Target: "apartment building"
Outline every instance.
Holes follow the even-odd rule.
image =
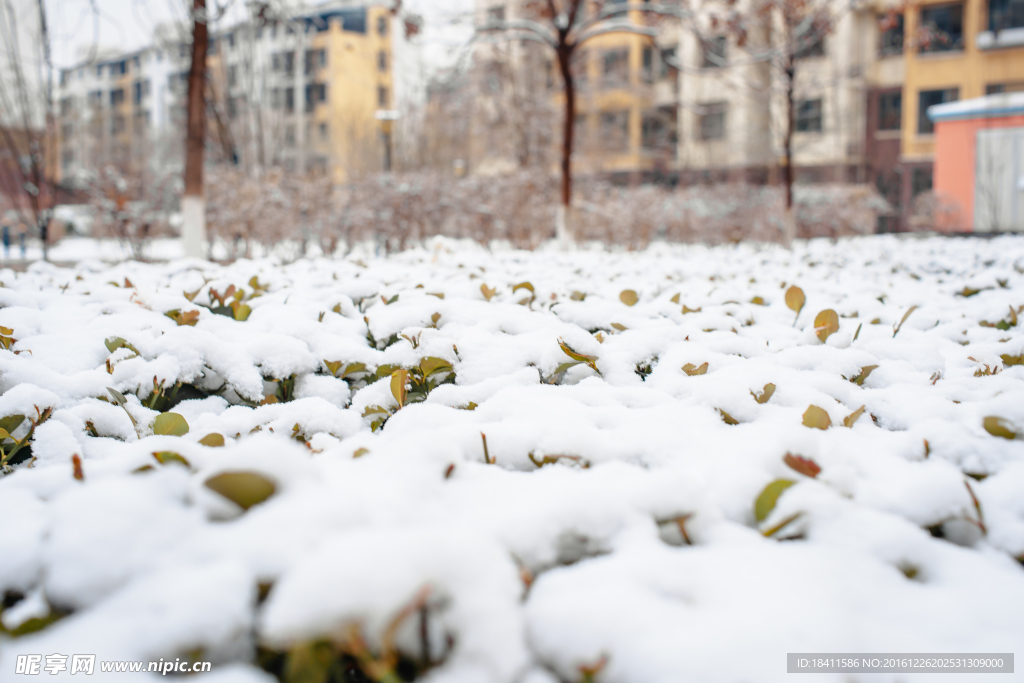
[[[958,2],[923,0],[905,11],[904,18],[908,39],[904,50],[905,78],[903,89],[901,160],[904,170],[904,199],[931,187],[935,154],[934,122],[926,115],[930,106],[993,94],[1024,91],[1024,0],[964,0]]]
[[[585,175],[603,175],[622,178],[659,178],[675,169],[679,77],[671,62],[678,39],[678,31],[666,22],[654,38],[627,33],[608,33],[590,40],[575,53],[572,66],[576,96],[573,171]],[[494,34],[494,40],[477,45],[475,83],[479,96],[474,117],[470,164],[472,173],[497,174],[530,164],[556,165],[561,142],[564,105],[562,79],[550,49],[535,42]],[[477,0],[477,24],[526,19],[523,0]],[[635,11],[626,17],[634,25],[641,25]],[[587,4],[585,18],[595,7]]]
[[[208,130],[207,145],[213,155],[231,163],[262,167],[281,166],[293,171],[330,173],[340,181],[358,172],[386,170],[391,166],[391,128],[396,102],[393,62],[393,19],[385,6],[352,6],[346,3],[321,7],[314,13],[273,20],[256,19],[213,32],[209,44]],[[162,140],[176,140],[183,132],[191,47],[177,33],[177,40],[166,35],[153,46],[132,54],[108,55],[94,63],[61,72],[59,108],[60,165],[62,177],[73,177],[76,170],[93,168],[108,160],[122,162],[144,157]]]
[[[717,181],[780,182],[787,119],[786,80],[778,59],[762,58],[788,48],[795,51],[793,158],[797,183],[866,183],[878,188],[892,209],[879,220],[878,230],[891,231],[914,227],[914,199],[932,188],[934,142],[932,125],[926,114],[928,106],[963,98],[1024,89],[1024,0],[927,0],[911,5],[890,0],[877,0],[849,6],[837,4],[831,23],[818,40],[798,47],[779,45],[779,23],[748,31],[743,47],[724,29],[717,34],[708,17],[696,17],[698,32],[681,25],[663,24],[656,39],[612,33],[587,44],[578,58],[576,77],[581,93],[577,108],[577,168],[580,172],[691,183]],[[516,12],[516,3],[478,0],[479,21]],[[548,72],[551,58],[542,68],[553,103],[560,103],[561,76]],[[496,167],[486,149],[477,156],[476,167]],[[561,113],[555,106],[552,118],[557,143]],[[477,58],[486,65],[491,53],[480,51]],[[535,60],[528,69],[538,71]]]

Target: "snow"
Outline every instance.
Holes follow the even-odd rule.
[[[434,682],[548,683],[582,680],[581,668],[605,663],[596,681],[640,683],[783,681],[786,652],[1012,652],[1024,637],[1024,438],[1003,439],[986,431],[984,419],[995,415],[1024,435],[1024,364],[1024,336],[1013,312],[1024,306],[1024,237],[984,240],[878,237],[799,243],[793,252],[766,246],[654,246],[643,252],[494,252],[445,239],[387,258],[240,261],[226,266],[198,262],[32,265],[24,274],[0,269],[0,326],[13,329],[13,349],[0,351],[0,417],[26,415],[12,436],[23,440],[36,420],[30,459],[0,475],[0,590],[10,604],[0,619],[7,630],[50,612],[67,615],[34,634],[0,638],[0,681],[12,680],[17,654],[96,653],[99,660],[174,660],[198,651],[215,665],[203,680],[243,683],[275,680],[257,667],[257,647],[281,653],[356,627],[377,654],[390,638],[407,657],[436,662],[421,679]],[[389,377],[335,376],[326,363],[415,368],[428,356],[450,362],[456,376],[419,402],[399,407]],[[255,472],[273,487],[268,499],[245,509],[204,484],[217,474]],[[155,433],[160,390],[180,382],[196,389],[172,409],[190,425],[182,437]],[[247,321],[212,312],[210,291],[245,290]],[[754,504],[770,481],[794,480],[761,521]],[[823,343],[815,333],[815,316],[825,308],[837,311],[840,325]],[[927,673],[865,679],[835,673],[814,680],[930,681]],[[552,377],[569,359],[558,341],[597,360]],[[809,405],[822,407],[833,425],[823,431],[802,424]],[[782,461],[787,452],[815,461],[821,473],[812,478]],[[799,285],[808,300],[799,315],[784,303],[789,286]],[[364,410],[378,406],[392,414],[376,432]],[[199,311],[195,326],[179,325],[164,312]],[[769,382],[777,387],[768,402],[754,400]],[[626,288],[639,294],[634,307],[619,300]],[[843,421],[862,405],[866,412],[849,428]],[[158,462],[153,454],[169,452],[185,460]],[[224,447],[205,445],[211,433],[224,436]],[[948,673],[943,680],[974,681],[973,675]],[[849,380],[877,365],[861,385]],[[107,386],[127,397],[117,406]],[[705,363],[705,375],[682,370]]]

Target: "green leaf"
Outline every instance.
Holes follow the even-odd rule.
[[[206,487],[233,502],[244,510],[263,502],[276,492],[276,486],[270,479],[258,473],[246,471],[229,471],[214,476],[203,482]]]
[[[751,299],[750,303],[762,306],[766,305],[765,300],[760,296],[756,296]]]
[[[114,399],[117,405],[124,407],[127,405],[127,401],[124,395],[118,391],[112,388],[108,387],[107,389],[108,391]]]
[[[849,380],[859,386],[863,386],[864,381],[869,377],[873,370],[878,368],[878,365],[863,366],[859,374]]]
[[[577,352],[570,347],[561,338],[558,343],[562,351],[568,356],[574,360],[585,364],[600,374],[596,365],[597,357],[583,354]]]
[[[9,434],[14,432],[21,424],[25,419],[25,415],[10,415],[0,419],[0,428],[7,432]]]
[[[233,312],[233,316],[236,321],[246,321],[253,310],[249,305],[240,303],[236,301],[231,304],[231,308]]]
[[[333,376],[337,377],[337,373],[342,365],[342,361],[330,361],[324,360],[323,362],[332,375]]]
[[[189,432],[189,427],[184,417],[179,414],[169,412],[158,415],[154,421],[153,428],[154,434],[159,435],[181,436]]]
[[[136,348],[121,337],[113,337],[106,339],[104,343],[109,352],[112,353],[118,349],[122,348],[126,348],[138,355],[140,355]]]
[[[839,327],[839,320],[836,311],[831,309],[827,309],[820,312],[816,317],[814,322],[815,332],[819,339],[824,343],[830,335],[838,331]]]
[[[619,296],[620,300],[623,303],[628,306],[633,306],[639,301],[638,294],[633,290],[628,290],[628,289],[621,292]]]
[[[816,428],[822,430],[828,429],[831,425],[831,421],[829,415],[825,410],[815,405],[810,405],[803,415],[803,425],[810,428]]]
[[[447,361],[443,359],[435,357],[425,357],[420,362],[419,366],[424,378],[440,372],[453,372],[452,365]]]
[[[10,438],[13,439],[7,429],[0,428],[0,441]]]
[[[755,394],[752,390],[751,393],[758,404],[764,404],[768,402],[774,393],[776,388],[774,384],[769,383],[764,386],[763,391],[759,394]]]
[[[755,504],[755,517],[758,522],[764,521],[768,517],[775,507],[778,499],[785,490],[796,483],[795,481],[786,479],[777,479],[766,486],[757,498]]]
[[[223,447],[225,444],[225,440],[224,436],[218,433],[211,433],[199,440],[199,443],[208,447]]]
[[[1024,354],[1016,356],[1014,356],[1007,354],[1002,354],[1001,357],[1003,364],[1008,367],[1015,365],[1024,365]]]
[[[390,415],[390,411],[380,406],[376,405],[370,405],[372,406],[367,406],[362,414],[362,417],[366,417],[371,415],[378,414]]]
[[[1014,429],[1012,423],[1005,419],[997,416],[988,416],[983,419],[983,428],[990,434],[994,436],[1010,440],[1019,438],[1020,434]]]
[[[165,465],[172,463],[183,465],[187,468],[191,468],[191,466],[187,459],[177,453],[170,451],[163,451],[161,452],[154,452],[152,455],[160,464]]]
[[[851,428],[864,413],[865,411],[865,406],[862,406],[856,410],[844,419],[843,423],[845,427]]]

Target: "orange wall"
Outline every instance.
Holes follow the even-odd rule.
[[[978,130],[998,128],[1011,128],[1024,126],[1024,114],[1006,117],[937,121],[935,127],[934,189],[936,193],[955,204],[957,211],[937,217],[938,227],[948,230],[971,230],[973,225],[976,153],[976,139]]]

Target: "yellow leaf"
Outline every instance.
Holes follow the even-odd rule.
[[[825,430],[831,426],[831,421],[827,412],[823,409],[814,405],[810,405],[803,415],[803,425],[810,428],[815,428]]]
[[[696,366],[691,363],[684,365],[682,369],[689,376],[705,375],[709,366],[708,361],[699,366]]]
[[[798,317],[805,304],[806,300],[803,290],[795,285],[792,285],[785,293],[785,303],[790,309],[796,312]]]
[[[612,328],[618,331],[624,331],[628,329],[625,325],[615,322],[614,322],[610,324]]]
[[[867,379],[874,369],[877,369],[877,365],[862,366],[860,373],[849,380],[859,386],[863,386],[864,381]]]
[[[225,440],[222,434],[216,433],[211,433],[201,439],[199,443],[209,447],[223,447],[225,444]]]
[[[727,412],[721,409],[717,409],[721,416],[724,422],[728,425],[737,425],[741,423],[734,418]]]
[[[864,413],[865,411],[865,406],[862,406],[856,410],[844,419],[843,423],[845,427],[851,428]]]
[[[332,375],[336,377],[338,371],[342,365],[342,361],[330,361],[324,360],[325,365]]]
[[[765,305],[765,300],[760,296],[756,296],[751,299],[752,304],[764,306]]]
[[[263,502],[273,495],[276,489],[274,483],[264,476],[253,472],[243,471],[229,471],[213,476],[205,481],[204,485],[211,490],[232,501],[244,510]]]
[[[815,332],[818,337],[822,342],[826,341],[828,337],[839,329],[839,320],[836,311],[831,309],[827,309],[820,312],[816,317],[814,322]]]
[[[532,293],[536,293],[533,286],[530,282],[523,282],[513,286],[512,291],[513,294],[520,289],[526,289]]]
[[[703,307],[699,307],[695,309],[690,308],[685,305],[683,305],[682,314],[701,312],[702,308]]]
[[[161,452],[154,452],[152,455],[160,464],[165,465],[171,463],[175,463],[183,465],[187,468],[191,467],[187,459],[177,453],[169,451],[163,451]]]
[[[576,301],[585,301],[586,294],[582,292],[578,291],[573,291],[570,296],[571,300]]]
[[[758,404],[764,404],[768,402],[774,393],[776,388],[774,384],[769,383],[764,386],[763,391],[759,394],[751,393]]]
[[[405,369],[397,369],[391,375],[391,380],[390,384],[391,392],[398,403],[399,408],[403,407],[406,402],[408,390],[407,386],[409,372]]]
[[[633,290],[623,290],[619,296],[621,302],[628,306],[634,306],[638,301],[638,297],[637,293]]]
[[[681,294],[677,293],[675,295],[671,297],[670,301],[673,303],[678,304],[680,303],[680,295]]]
[[[496,294],[496,288],[490,288],[485,284],[481,284],[480,288],[481,292],[486,300],[490,301],[492,297]]]

